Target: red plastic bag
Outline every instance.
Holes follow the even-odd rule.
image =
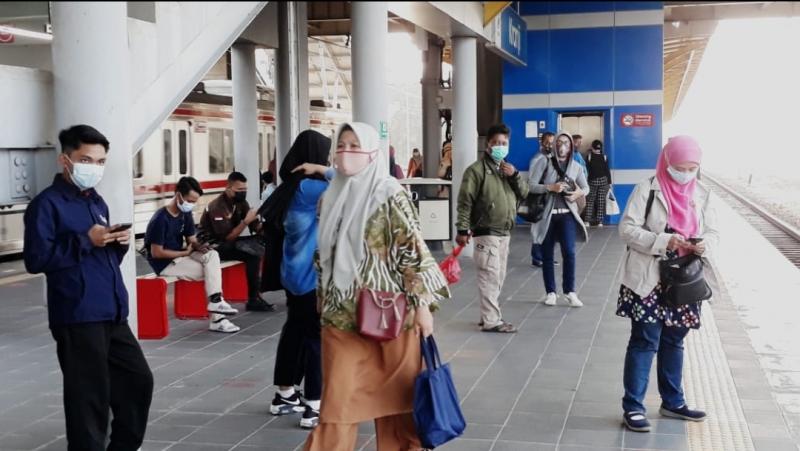
[[[441,262],[439,266],[449,284],[451,285],[456,283],[460,280],[461,272],[461,268],[458,261],[458,257],[464,246],[459,246],[454,249],[452,253]]]

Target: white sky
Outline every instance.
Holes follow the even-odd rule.
[[[664,125],[664,140],[676,134],[688,134],[698,139],[704,151],[704,165],[712,170],[732,175],[761,174],[768,173],[794,176],[800,181],[800,18],[724,21],[720,23],[707,48],[697,74],[676,117]]]

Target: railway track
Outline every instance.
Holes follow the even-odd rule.
[[[770,242],[797,267],[800,268],[800,231],[781,220],[754,202],[708,174],[703,174],[703,183],[715,188],[715,193],[724,200]]]

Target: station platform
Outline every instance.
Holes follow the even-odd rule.
[[[622,368],[630,321],[615,316],[619,271],[625,251],[615,227],[592,229],[590,242],[579,245],[577,272],[579,294],[586,307],[544,306],[541,271],[529,265],[530,238],[525,227],[515,230],[507,280],[501,297],[505,319],[520,327],[517,334],[491,334],[478,332],[479,309],[472,260],[462,258],[463,278],[436,317],[436,337],[445,359],[449,360],[468,424],[465,436],[439,449],[463,451],[601,450],[719,450],[796,451],[800,442],[800,345],[795,338],[800,321],[796,306],[800,272],[726,205],[719,206],[722,241],[717,268],[725,287],[703,311],[701,330],[690,333],[686,347],[684,386],[689,404],[708,411],[709,419],[703,423],[690,423],[658,417],[659,400],[653,373],[647,404],[654,427],[653,433],[631,433],[621,427]],[[278,313],[241,312],[234,321],[243,328],[238,334],[224,335],[207,331],[207,322],[171,320],[171,332],[167,339],[141,342],[155,377],[156,386],[144,450],[299,450],[308,433],[298,428],[298,416],[272,417],[267,410],[275,389],[271,384],[276,344],[286,314],[282,295],[272,294],[267,298],[278,304]],[[62,450],[66,448],[61,398],[61,378],[56,359],[55,346],[47,327],[41,277],[25,276],[18,261],[0,265],[0,362],[0,450]],[[372,424],[360,427],[359,449],[375,450]]]

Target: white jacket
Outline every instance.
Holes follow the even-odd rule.
[[[649,295],[659,282],[659,257],[666,255],[667,246],[673,234],[663,232],[667,226],[668,214],[666,201],[661,192],[658,179],[654,177],[652,181],[648,179],[637,184],[630,197],[619,225],[619,234],[628,247],[624,262],[621,283],[642,297]],[[714,293],[718,292],[718,286],[714,272],[710,266],[719,240],[716,213],[714,208],[717,201],[715,195],[699,182],[694,194],[695,206],[699,220],[699,236],[703,238],[706,248],[703,259],[706,264],[705,276]],[[650,189],[655,190],[655,198],[646,224],[643,223]]]

